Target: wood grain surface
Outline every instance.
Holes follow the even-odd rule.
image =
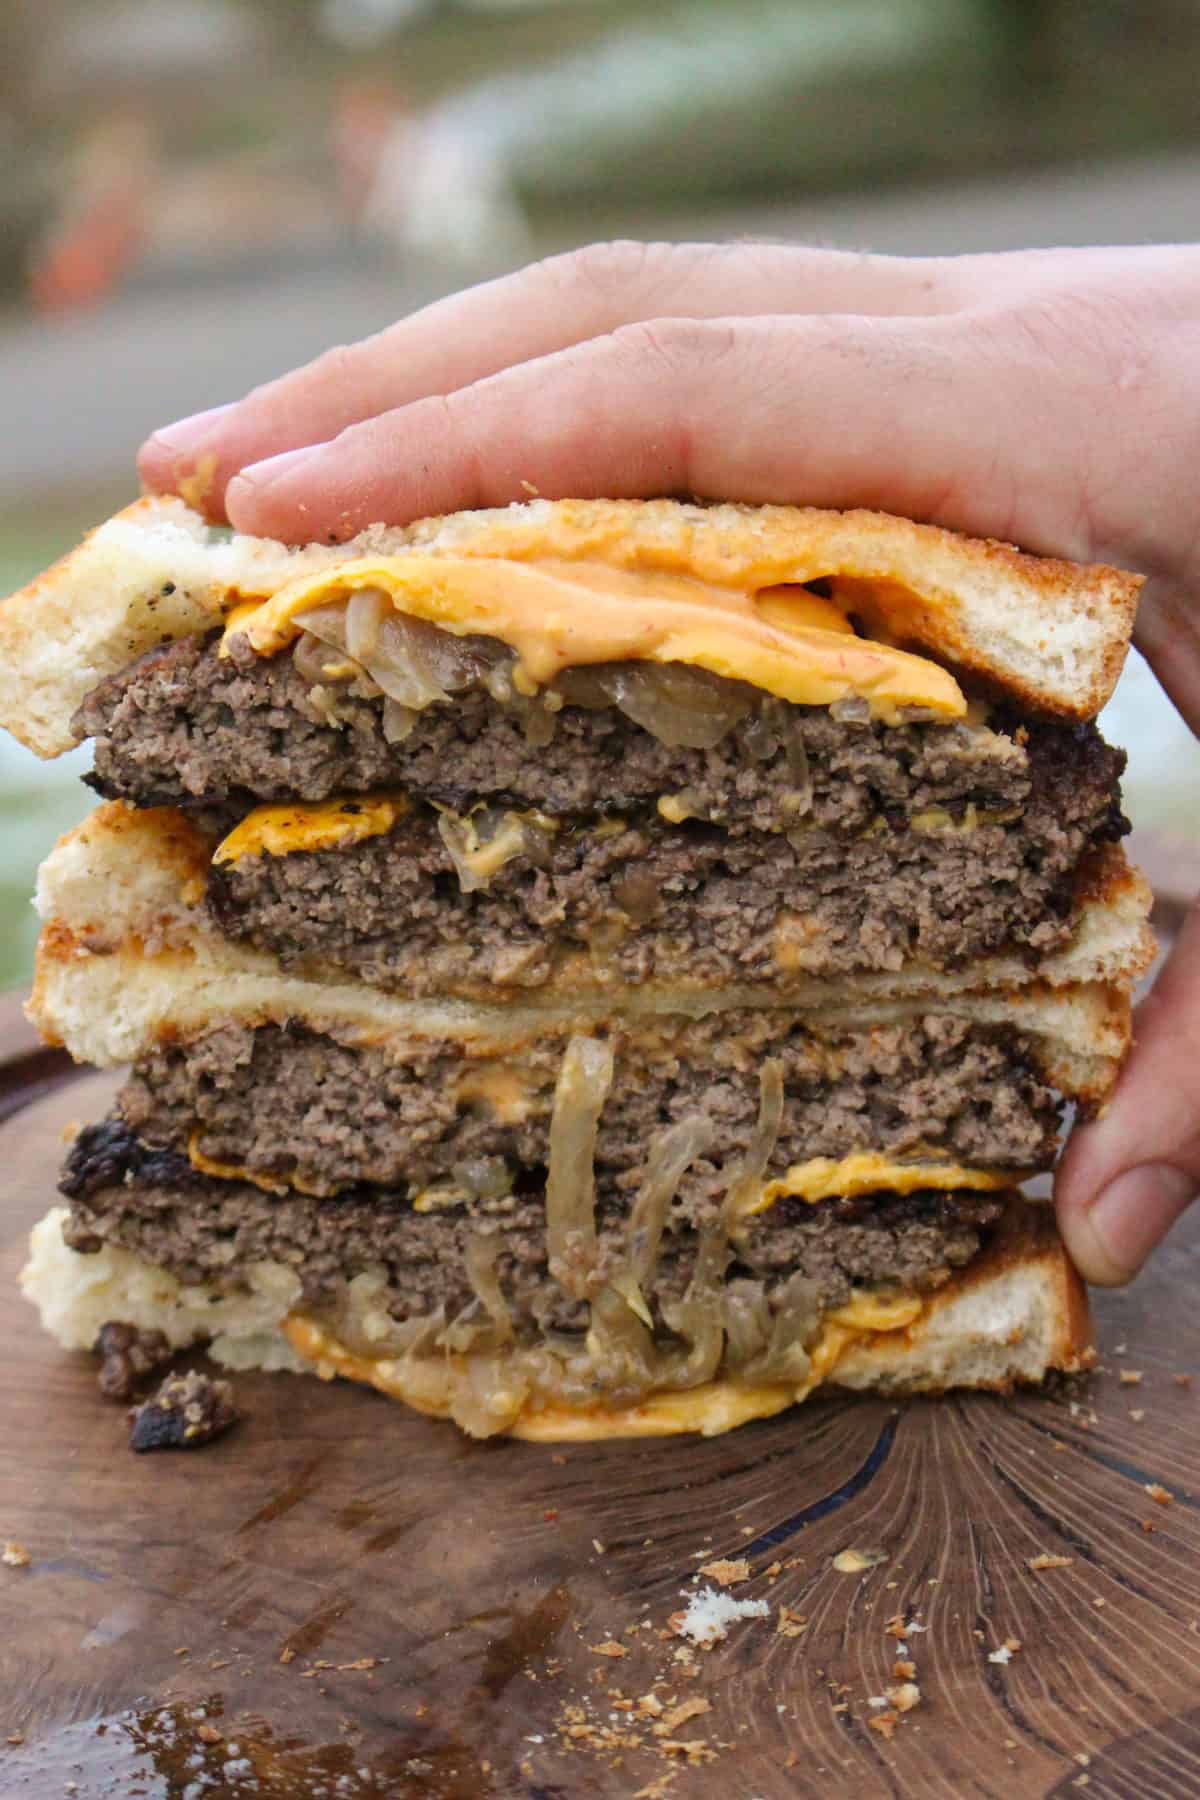
[[[0,1005],[0,1156],[5,1172],[0,1220],[0,1537],[28,1550],[28,1567],[0,1566],[0,1795],[110,1800],[331,1800],[616,1797],[752,1800],[796,1795],[1190,1797],[1200,1790],[1200,1214],[1184,1224],[1133,1289],[1096,1297],[1102,1367],[1092,1376],[1009,1401],[971,1395],[906,1405],[833,1397],[720,1438],[590,1446],[475,1443],[360,1388],[283,1376],[238,1377],[239,1426],[203,1452],[136,1457],[126,1448],[123,1409],[100,1400],[90,1357],[64,1355],[42,1333],[14,1287],[29,1226],[51,1201],[64,1129],[104,1110],[112,1078],[67,1076]],[[713,1649],[692,1651],[670,1626],[703,1565],[719,1558],[749,1565],[729,1594],[767,1603],[767,1616],[739,1620]],[[873,1704],[907,1678],[896,1662],[912,1663],[920,1700],[907,1712]],[[887,1553],[865,1573],[839,1573],[833,1559],[849,1547]]]

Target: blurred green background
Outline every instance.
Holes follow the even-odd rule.
[[[20,585],[134,492],[133,452],[154,424],[228,398],[334,342],[357,338],[442,292],[547,252],[603,236],[759,236],[919,254],[1055,244],[1200,240],[1200,5],[1182,0],[643,0],[5,0],[0,30],[0,385],[7,429],[0,436],[0,591]],[[0,748],[0,985],[27,977],[35,925],[29,898],[38,856],[88,808],[83,754],[44,766],[4,740]],[[1106,720],[1109,735],[1131,748],[1130,810],[1172,844],[1200,836],[1200,752],[1135,656]]]

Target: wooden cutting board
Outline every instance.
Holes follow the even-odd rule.
[[[59,1058],[34,1050],[12,1007],[0,1012],[2,1204],[0,1208],[0,1536],[27,1549],[28,1567],[0,1567],[0,1794],[11,1796],[364,1800],[368,1797],[655,1796],[773,1800],[773,1796],[1195,1796],[1200,1781],[1200,1211],[1131,1291],[1098,1297],[1102,1371],[1042,1395],[890,1405],[873,1399],[826,1399],[719,1439],[554,1447],[470,1441],[359,1388],[279,1375],[237,1379],[243,1422],[205,1451],[136,1457],[126,1448],[123,1410],[100,1399],[90,1357],[65,1355],[41,1334],[15,1286],[27,1229],[52,1199],[64,1128],[104,1110],[112,1080],[68,1077]],[[667,1625],[704,1563],[744,1559],[751,1575],[728,1590],[769,1610],[735,1623],[715,1649],[691,1653]],[[887,1733],[873,1728],[898,1658],[913,1665],[921,1699]],[[867,1573],[839,1573],[833,1559],[847,1547],[887,1552]],[[1062,1567],[1032,1569],[1038,1555],[1067,1559]]]

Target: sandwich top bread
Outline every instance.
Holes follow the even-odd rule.
[[[1109,568],[1071,565],[882,514],[644,502],[537,501],[395,529],[372,528],[346,545],[290,548],[213,529],[180,499],[147,497],[100,527],[74,552],[0,607],[0,722],[43,757],[57,755],[77,741],[76,711],[89,691],[147,649],[230,621],[255,654],[271,654],[297,632],[297,613],[343,603],[365,589],[385,595],[395,610],[454,634],[495,637],[517,652],[517,684],[544,684],[557,670],[622,659],[700,668],[804,704],[863,697],[883,715],[908,704],[959,717],[966,705],[950,669],[970,670],[1034,709],[1069,718],[1094,718],[1113,689],[1128,643],[1140,578]]]

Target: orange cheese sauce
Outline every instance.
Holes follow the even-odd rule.
[[[625,660],[688,664],[753,686],[792,703],[822,705],[849,698],[864,698],[879,717],[889,718],[902,707],[921,706],[949,719],[965,715],[967,702],[950,672],[926,658],[855,634],[840,607],[799,585],[723,586],[685,574],[615,568],[606,564],[553,559],[530,561],[410,553],[401,556],[359,558],[291,584],[260,605],[236,608],[225,634],[242,633],[253,650],[268,657],[285,648],[303,629],[297,617],[312,609],[336,604],[365,589],[382,590],[397,610],[457,635],[483,635],[504,641],[516,654],[514,681],[521,690],[546,685],[570,667]]]

